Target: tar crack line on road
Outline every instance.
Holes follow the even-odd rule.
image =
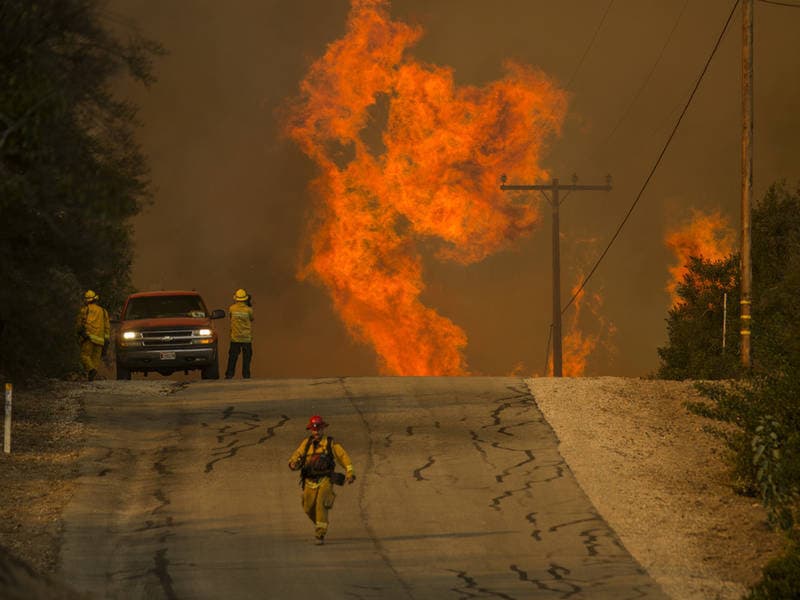
[[[244,443],[237,437],[224,446],[212,449],[212,454],[217,455],[213,459],[206,463],[204,471],[208,473],[212,471],[217,463],[223,460],[234,458],[238,452],[246,448],[260,445],[275,436],[275,430],[281,427],[291,419],[286,415],[281,415],[277,422],[266,429],[266,435],[261,436],[258,440],[248,443]],[[235,411],[233,405],[223,411],[223,421],[234,415],[243,415],[245,419],[243,428],[233,430],[234,425],[227,424],[217,429],[217,439],[220,444],[224,441],[226,437],[243,435],[258,429],[262,426],[260,415]]]
[[[421,468],[414,469],[413,474],[415,478],[419,481],[427,480],[427,477],[422,476],[421,471],[430,467],[437,461],[431,456],[429,456],[427,462]]]
[[[472,590],[495,597],[504,599],[505,600],[516,600],[516,598],[507,594],[493,591],[487,588],[480,587],[475,579],[466,572],[449,569],[447,570],[456,574],[457,579],[461,579],[465,582],[467,591],[465,591],[461,588],[451,588],[452,591],[463,594],[467,594],[467,596],[462,596],[463,599],[474,598],[475,595]]]
[[[529,582],[536,586],[540,590],[552,592],[559,594],[561,598],[568,598],[583,591],[582,586],[565,576],[571,573],[569,569],[551,562],[547,572],[553,577],[553,581],[548,583],[536,578],[530,578],[527,573],[515,564],[510,565],[510,570],[518,575],[521,581]],[[560,589],[556,587],[552,587],[554,583],[566,585],[566,589]]]

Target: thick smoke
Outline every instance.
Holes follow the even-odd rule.
[[[107,9],[116,22],[127,19],[171,51],[158,65],[159,82],[146,91],[121,85],[119,91],[140,105],[141,142],[150,159],[156,193],[154,205],[135,221],[137,250],[134,274],[138,288],[198,288],[213,307],[227,307],[237,286],[252,291],[256,312],[255,377],[362,375],[380,372],[373,348],[354,341],[338,316],[324,287],[296,278],[298,267],[308,262],[311,237],[312,198],[307,185],[319,174],[316,166],[282,131],[275,111],[293,96],[312,63],[344,34],[349,5],[347,1],[237,2],[222,9],[215,2],[165,3],[113,0]],[[560,136],[541,157],[542,167],[565,182],[576,172],[582,183],[600,183],[611,173],[615,189],[609,193],[574,192],[561,205],[563,298],[569,298],[575,271],[587,268],[586,247],[579,240],[594,238],[598,255],[635,198],[693,86],[730,9],[728,0],[684,4],[652,0],[614,4],[597,30],[608,2],[533,3],[526,0],[441,2],[394,0],[389,8],[392,19],[418,26],[425,32],[413,49],[419,64],[448,65],[458,86],[482,86],[502,78],[506,60],[539,68],[569,93],[570,102]],[[674,257],[663,242],[666,232],[694,209],[720,212],[735,226],[739,220],[740,22],[736,17],[675,138],[632,217],[588,285],[587,294],[602,293],[602,317],[616,328],[613,353],[601,345],[587,357],[586,374],[643,375],[657,367],[656,347],[665,342],[665,321],[670,298],[665,286]],[[436,248],[420,248],[426,286],[419,300],[456,324],[468,335],[465,360],[473,372],[490,374],[543,372],[551,314],[550,221],[546,209],[537,230],[511,247],[468,265],[436,260]],[[756,2],[755,27],[755,197],[777,178],[797,179],[800,116],[794,109],[800,96],[800,51],[792,10]],[[526,182],[525,164],[508,170],[509,182]],[[378,108],[370,118],[387,118]],[[383,141],[378,137],[369,142],[378,149]]]

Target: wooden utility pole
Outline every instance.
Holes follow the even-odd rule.
[[[740,299],[741,307],[740,319],[741,353],[741,366],[748,370],[751,365],[751,287],[752,283],[751,262],[751,205],[753,178],[753,160],[752,149],[753,127],[753,0],[742,0],[742,105],[741,202],[741,254],[740,259],[741,281]]]
[[[559,197],[559,191],[576,191],[599,190],[608,191],[612,189],[610,183],[611,177],[607,176],[607,185],[576,185],[577,176],[573,176],[573,183],[568,185],[560,184],[559,179],[555,178],[550,184],[530,185],[505,185],[505,176],[501,177],[501,190],[508,191],[535,190],[541,191],[551,204],[552,210],[552,302],[553,324],[553,377],[562,377],[562,335],[560,277],[560,235],[559,208],[561,201]],[[549,199],[544,192],[548,190],[552,193]]]

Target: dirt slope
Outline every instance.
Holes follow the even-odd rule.
[[[757,500],[736,495],[729,485],[722,442],[703,431],[710,422],[687,411],[684,402],[701,400],[690,382],[681,382],[606,377],[559,380],[540,378],[527,380],[532,393],[561,442],[560,450],[594,505],[619,535],[628,549],[674,599],[739,599],[748,586],[759,579],[762,566],[781,549],[782,538],[766,528],[766,515]]]
[[[620,536],[628,549],[674,599],[738,599],[747,585],[758,579],[762,565],[781,547],[781,537],[766,530],[764,510],[753,499],[736,496],[726,482],[722,444],[701,429],[708,421],[687,412],[682,403],[688,399],[698,399],[689,383],[603,377],[597,378],[527,380],[534,397],[561,441],[560,450],[596,507]],[[176,382],[160,381],[57,383],[51,389],[15,393],[13,447],[12,455],[0,454],[0,598],[73,598],[67,589],[37,574],[52,574],[58,566],[60,515],[73,490],[83,428],[80,403],[85,394],[126,391],[130,393],[167,393]],[[44,590],[40,596],[33,588]]]

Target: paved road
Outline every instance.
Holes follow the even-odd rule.
[[[191,383],[168,395],[158,394],[155,385],[138,394],[105,393],[94,394],[86,403],[86,422],[92,435],[79,490],[66,512],[62,575],[73,587],[99,598],[232,599],[355,598],[359,599],[578,598],[604,599],[667,598],[630,555],[585,496],[558,452],[556,437],[541,415],[524,381],[518,378],[388,378],[206,381]],[[358,477],[355,484],[339,488],[326,546],[313,545],[313,526],[301,510],[297,475],[286,468],[288,457],[304,436],[307,418],[318,412],[332,425],[327,432],[341,442],[352,456]]]

